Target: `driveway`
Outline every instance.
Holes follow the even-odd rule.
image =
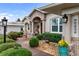
[[[31,51],[33,56],[53,56],[49,54],[41,51],[35,48],[33,48],[29,47],[29,41],[27,40],[22,39],[24,38],[18,38],[18,40],[16,42],[22,45],[23,48],[26,48]]]

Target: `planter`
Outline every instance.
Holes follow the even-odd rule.
[[[58,52],[59,56],[68,56],[69,52],[69,51],[68,47],[63,47],[59,46],[58,48]]]

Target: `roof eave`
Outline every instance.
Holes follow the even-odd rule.
[[[52,3],[50,4],[49,4],[45,6],[39,8],[37,9],[43,10],[50,7],[56,6],[61,4],[65,4],[63,3]]]

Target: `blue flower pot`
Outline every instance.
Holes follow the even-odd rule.
[[[58,48],[58,52],[59,56],[68,56],[69,52],[69,51],[68,47],[63,47],[59,46]]]

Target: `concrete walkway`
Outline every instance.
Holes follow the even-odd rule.
[[[35,48],[33,48],[29,47],[29,41],[27,40],[22,39],[24,38],[18,38],[18,40],[16,42],[22,45],[23,48],[25,48],[29,49],[32,53],[33,56],[52,56],[50,54],[43,52]]]

